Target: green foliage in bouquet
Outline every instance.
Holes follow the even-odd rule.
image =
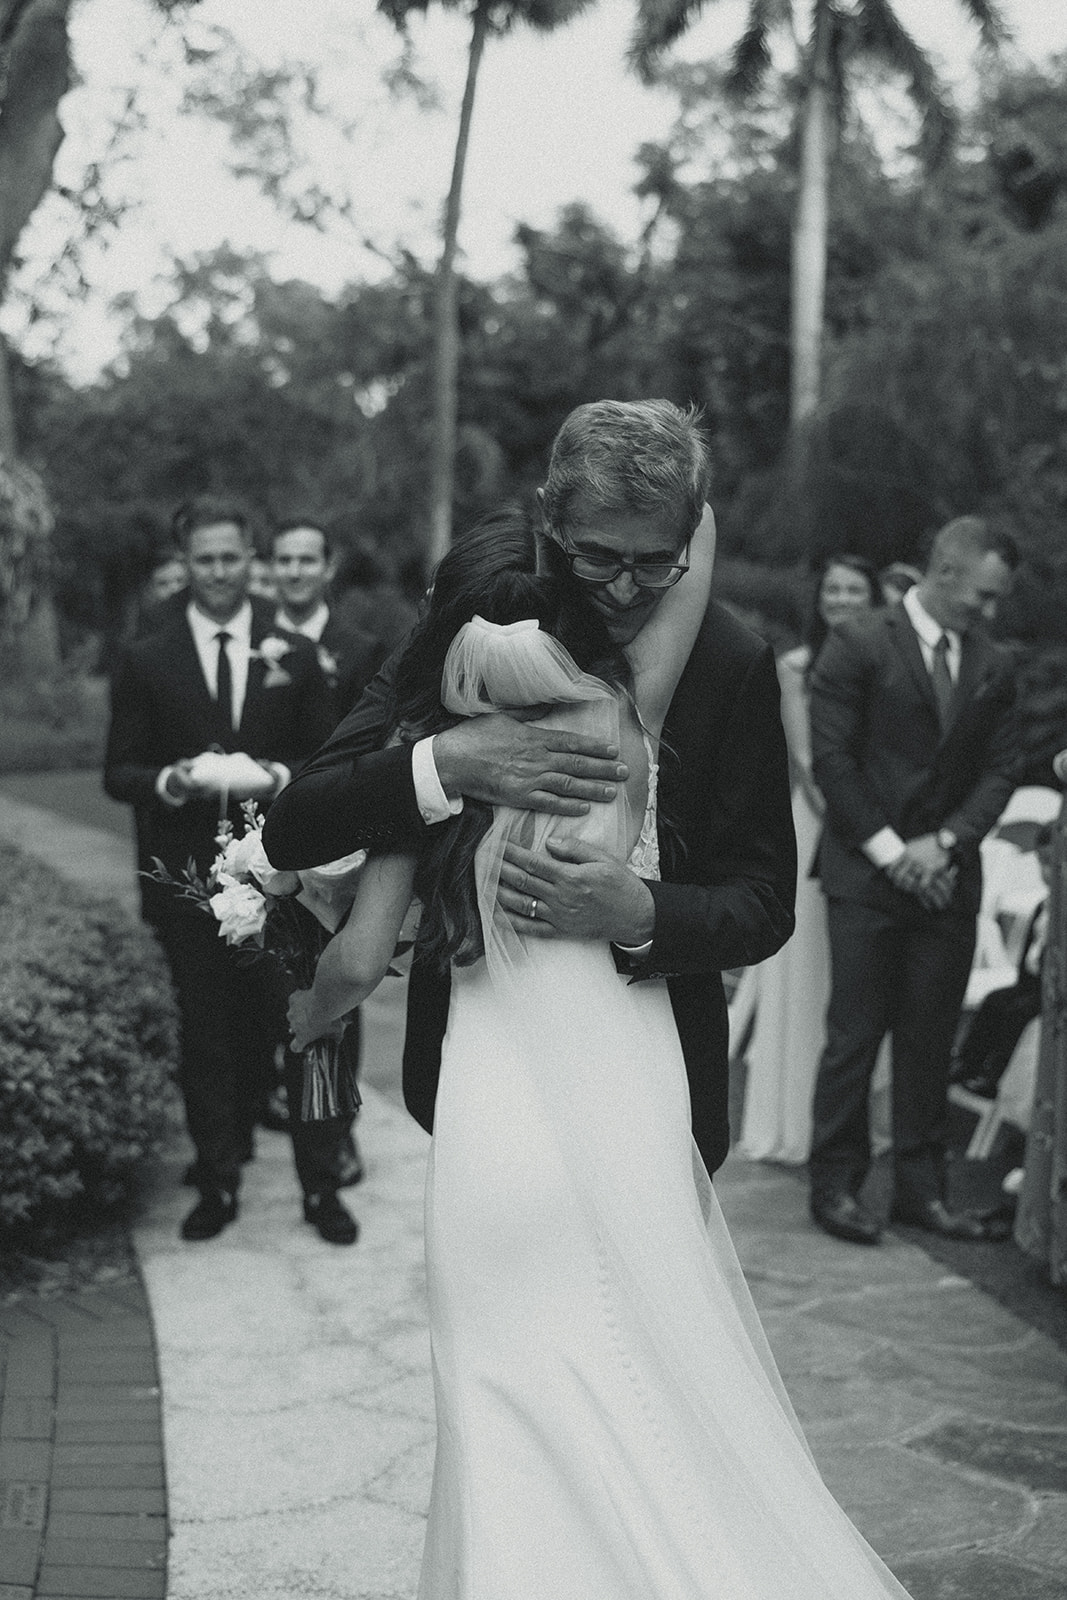
[[[48,867],[0,843],[0,1228],[57,1213],[82,1198],[104,1203],[118,1198],[133,1167],[157,1146],[163,1134],[170,1079],[178,1064],[177,1014],[163,958],[147,931],[111,903],[93,898],[68,885]]]

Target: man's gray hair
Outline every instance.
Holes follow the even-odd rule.
[[[994,553],[1013,571],[1019,564],[1019,551],[1013,539],[978,515],[962,515],[945,524],[933,537],[927,566],[928,570],[936,565],[956,558]]]
[[[699,428],[700,414],[695,406],[683,410],[664,398],[629,402],[601,401],[580,405],[567,416],[554,441],[544,488],[543,510],[549,527],[565,530],[574,502],[579,496],[599,511],[619,511],[665,517],[679,528],[679,544],[692,534],[703,513],[711,474],[707,447]]]

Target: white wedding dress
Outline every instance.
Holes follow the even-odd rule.
[[[426,1240],[438,1441],[419,1600],[906,1600],[905,1592],[858,1534],[820,1481],[782,1387],[691,1133],[686,1071],[664,982],[628,983],[602,943],[518,938],[493,907],[502,843],[511,835],[535,849],[552,833],[618,849],[628,827],[621,801],[574,820],[498,810],[477,863],[487,958],[454,972],[427,1186]],[[601,735],[618,725],[619,702],[532,624],[495,632],[505,656],[524,651],[534,682],[498,684],[476,636],[452,682],[452,709],[473,713],[497,705],[568,700],[547,721]],[[649,760],[649,803],[631,863],[646,878],[656,874],[655,763]]]

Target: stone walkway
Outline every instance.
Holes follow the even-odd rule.
[[[329,1248],[302,1222],[285,1137],[261,1133],[236,1223],[207,1245],[181,1244],[176,1227],[190,1199],[177,1182],[187,1151],[168,1151],[135,1236],[158,1346],[171,1540],[165,1593],[173,1600],[413,1600],[433,1450],[433,1415],[421,1261],[421,1193],[427,1141],[396,1105],[399,985],[384,992],[368,1021],[369,1090],[360,1136],[369,1176],[349,1197],[363,1230],[354,1249]],[[801,1181],[788,1170],[730,1160],[716,1185],[777,1358],[827,1483],[916,1600],[1060,1600],[1067,1594],[1067,1354],[902,1237],[891,1233],[879,1251],[839,1245],[808,1224]],[[104,1472],[115,1448],[95,1433],[81,1445],[65,1431],[78,1419],[63,1408],[64,1381],[83,1389],[87,1367],[109,1347],[103,1312],[80,1295],[58,1333],[19,1326],[42,1353],[26,1356],[41,1388],[6,1391],[0,1431],[0,1551],[43,1521],[44,1549],[58,1554],[29,1581],[0,1569],[0,1598],[161,1595],[158,1498],[139,1509],[72,1510],[54,1473],[78,1443],[81,1469]],[[132,1332],[126,1382],[142,1389],[140,1413],[124,1412],[138,1397],[107,1390],[108,1415],[81,1418],[88,1425],[145,1423],[152,1389]],[[65,825],[43,809],[22,841],[53,856]],[[128,1564],[135,1533],[151,1546],[141,1567]],[[70,1514],[95,1520],[70,1533]],[[49,1477],[14,1476],[28,1466]]]

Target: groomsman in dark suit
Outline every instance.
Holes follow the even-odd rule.
[[[276,626],[284,630],[303,635],[315,643],[320,667],[333,694],[336,723],[351,710],[387,654],[380,641],[354,623],[330,598],[330,587],[336,574],[336,559],[326,530],[310,519],[295,519],[280,525],[271,538],[270,570],[277,596]]]
[[[998,818],[1017,780],[1012,657],[984,633],[1019,561],[1014,545],[974,516],[951,521],[936,535],[925,577],[896,604],[840,627],[824,644],[810,679],[813,773],[827,804],[816,867],[828,900],[832,976],[825,1049],[817,1075],[810,1170],[812,1215],[827,1232],[853,1243],[877,1244],[881,1228],[857,1200],[869,1166],[868,1090],[880,1043],[887,1030],[893,1043],[893,1146],[896,1219],[942,1234],[971,1239],[986,1236],[982,1219],[952,1211],[945,1205],[944,1172],[950,1056],[972,960],[981,890],[980,841]]]
[[[617,966],[636,979],[665,977],[688,1070],[694,1136],[709,1171],[720,1166],[728,1151],[728,1025],[721,971],[762,960],[776,951],[792,931],[796,857],[777,678],[771,649],[713,599],[663,724],[660,799],[661,880],[636,879],[621,863],[613,870],[533,856],[519,868],[508,864],[501,900],[509,911],[529,905],[532,894],[553,911],[537,932],[597,939],[612,945]],[[272,861],[294,867],[329,860],[361,845],[415,850],[470,798],[574,816],[613,797],[620,774],[616,752],[589,737],[536,729],[505,714],[476,717],[412,746],[388,744],[395,655],[268,818],[265,840]],[[543,558],[595,613],[620,649],[636,637],[669,584],[685,579],[687,544],[705,509],[708,457],[694,417],[663,400],[594,403],[576,408],[557,436],[543,494]],[[416,948],[409,986],[403,1071],[405,1100],[414,1118],[432,1131],[440,1053],[451,999],[448,978],[437,975]]]
[[[269,569],[277,597],[275,624],[281,630],[308,638],[313,644],[333,701],[333,724],[338,722],[352,709],[385,657],[384,647],[331,602],[330,591],[336,572],[336,557],[326,530],[311,518],[296,518],[281,524],[271,537]],[[363,1175],[363,1164],[353,1135],[349,1135],[340,1154],[340,1182],[345,1186],[359,1182]],[[357,1010],[349,1024],[347,1036],[350,1048],[358,1053],[360,1042],[360,1018]],[[285,1117],[284,1105],[273,1110],[273,1118]]]
[[[277,634],[271,603],[250,600],[247,590],[254,545],[242,510],[206,496],[185,506],[176,526],[189,573],[189,602],[157,632],[131,645],[114,680],[104,783],[111,797],[133,804],[149,821],[154,852],[175,876],[192,860],[203,876],[212,864],[221,814],[239,823],[239,803],[251,798],[266,807],[332,726],[330,700],[311,644]],[[196,1150],[194,1173],[201,1198],[181,1227],[184,1239],[204,1240],[219,1233],[236,1215],[241,1163],[251,1152],[251,1127],[262,1060],[284,1002],[276,969],[270,961],[241,962],[224,943],[211,917],[164,885],[151,883],[149,913],[170,963],[182,1021],[181,1079],[188,1129]],[[346,1124],[337,1120],[292,1125],[295,1161],[305,1197],[305,1216],[330,1242],[353,1243],[357,1225],[337,1199],[336,1156]],[[244,775],[235,781],[205,774],[196,758],[208,752],[245,754]]]

